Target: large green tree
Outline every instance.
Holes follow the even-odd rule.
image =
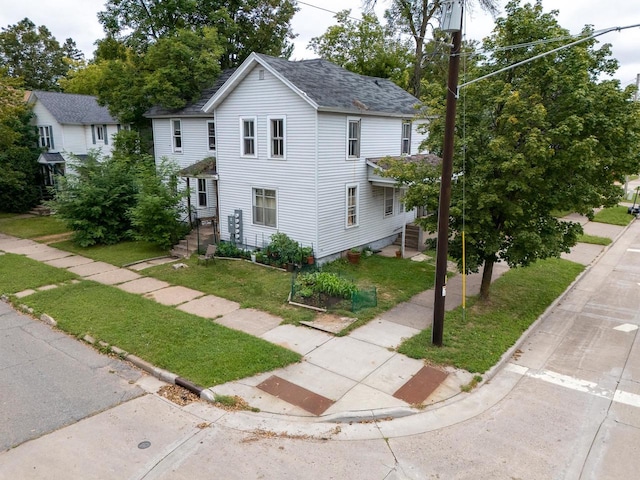
[[[434,27],[437,23],[436,19],[439,17],[443,0],[388,0],[384,3],[389,4],[389,8],[385,11],[385,17],[388,25],[393,31],[410,36],[414,42],[413,70],[409,91],[420,99],[422,74],[425,64],[429,59],[428,51],[425,51],[425,45],[428,41],[428,36],[433,34],[428,32],[428,26]],[[477,0],[482,9],[494,14],[497,10],[497,0]],[[379,0],[363,0],[364,5],[369,9],[373,9]]]
[[[39,170],[37,162],[39,152],[35,130],[30,122],[33,113],[24,100],[24,91],[19,86],[19,82],[15,79],[7,76],[5,71],[0,67],[0,207],[3,211],[14,212],[23,212],[34,206],[40,198],[39,186]]]
[[[454,168],[461,176],[452,186],[450,221],[450,253],[462,263],[462,231],[466,239],[466,267],[469,272],[483,267],[481,297],[488,298],[494,263],[501,260],[512,266],[525,266],[539,259],[560,255],[574,245],[581,230],[580,224],[560,221],[551,214],[555,210],[566,210],[591,215],[595,207],[615,205],[621,197],[623,176],[639,170],[638,148],[640,136],[640,118],[637,104],[632,101],[634,88],[621,89],[618,80],[599,80],[601,76],[614,72],[618,62],[610,58],[609,44],[596,49],[596,41],[592,39],[470,85],[462,91],[458,111]],[[557,11],[544,13],[541,2],[522,5],[516,0],[506,5],[506,16],[498,19],[495,30],[484,46],[489,56],[476,73],[481,76],[560,46],[560,41],[547,41],[570,34],[557,23]],[[426,205],[431,212],[436,211],[439,191],[439,172],[424,166],[403,167],[396,164],[389,173],[410,186],[405,201],[409,207]],[[428,143],[433,153],[441,152],[444,127],[443,114],[431,123]],[[431,232],[437,228],[436,214],[422,219],[423,226]],[[513,47],[526,42],[527,48]]]
[[[220,57],[222,69],[237,66],[253,51],[278,56],[288,57],[294,48],[290,41],[294,36],[291,29],[290,22],[297,9],[295,0],[232,0],[108,0],[105,4],[105,11],[99,12],[98,18],[108,36],[121,40],[137,53],[141,53],[160,39],[178,30],[185,29],[197,30],[206,27],[215,27],[219,33],[224,49]]]
[[[22,80],[24,88],[31,90],[45,90],[56,91],[61,90],[57,82],[66,75],[73,66],[73,61],[79,61],[83,59],[82,54],[76,47],[75,42],[68,37],[62,47],[45,26],[37,26],[30,20],[26,18],[16,24],[3,28],[0,34],[0,64],[6,68],[8,75]]]
[[[151,45],[143,55],[113,40],[108,41],[102,51],[106,58],[98,58],[84,68],[71,74],[63,84],[66,92],[96,94],[100,103],[107,105],[111,113],[125,123],[144,124],[143,113],[155,104],[168,108],[180,108],[198,98],[203,88],[211,85],[220,73],[219,58],[223,49],[218,41],[218,35],[214,28],[206,27],[196,31],[185,29],[177,30],[167,34]]]
[[[312,38],[308,47],[321,57],[355,73],[377,77],[388,78],[404,88],[408,88],[409,74],[412,63],[412,54],[411,47],[408,41],[404,41],[396,38],[380,24],[378,18],[372,13],[364,13],[361,22],[350,17],[351,10],[343,10],[335,15],[337,24],[329,27],[325,33],[318,37]]]

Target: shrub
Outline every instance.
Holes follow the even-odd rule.
[[[237,247],[234,243],[230,242],[220,242],[216,252],[216,256],[231,258],[242,258],[242,250]]]
[[[283,233],[279,232],[272,235],[269,245],[265,248],[265,255],[274,263],[279,266],[289,263],[294,263],[299,262],[302,257],[299,244]]]

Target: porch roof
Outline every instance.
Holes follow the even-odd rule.
[[[369,158],[366,159],[367,167],[367,178],[374,186],[387,187],[398,187],[397,182],[394,178],[382,176],[380,173],[388,169],[391,160],[399,160],[405,163],[424,163],[436,166],[442,164],[442,159],[436,155],[428,153],[429,154],[422,154],[395,156],[389,156]]]
[[[218,178],[216,164],[216,157],[208,157],[179,171],[179,175],[182,177],[199,178],[211,178],[216,179]]]
[[[38,158],[38,164],[50,164],[65,163],[65,159],[63,157],[60,153],[42,152]]]

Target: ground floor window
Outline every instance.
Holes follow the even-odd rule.
[[[353,227],[358,225],[358,185],[346,185],[346,227]]]
[[[277,210],[276,191],[271,189],[253,188],[253,224],[262,225],[272,227],[276,227]]]
[[[197,187],[198,207],[207,207],[208,204],[206,179],[197,179]]]
[[[394,215],[394,205],[395,203],[394,188],[390,187],[384,187],[384,216],[386,217]]]

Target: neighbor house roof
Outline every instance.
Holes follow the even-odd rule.
[[[61,124],[79,124],[83,125],[98,124],[115,124],[120,123],[110,115],[108,109],[98,104],[96,97],[86,95],[62,93],[58,92],[32,91],[30,97],[30,101],[39,100],[42,104],[54,117]]]
[[[153,106],[143,115],[148,118],[161,117],[166,117],[199,116],[211,116],[203,111],[203,107],[209,100],[222,86],[234,72],[237,69],[227,69],[221,73],[221,74],[212,86],[204,90],[198,100],[188,104],[184,107],[179,109],[169,109],[159,106]]]
[[[253,52],[203,107],[204,111],[212,111],[253,69],[257,65],[261,65],[281,80],[317,110],[358,114],[381,114],[393,116],[413,116],[417,113],[416,107],[419,103],[418,99],[387,79],[365,76],[348,71],[328,61],[321,59],[291,61]]]

